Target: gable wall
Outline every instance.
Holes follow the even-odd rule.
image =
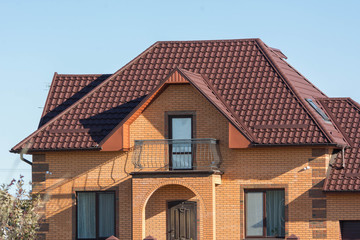
[[[228,132],[223,130],[227,129],[228,121],[217,111],[213,105],[209,102],[193,87],[189,84],[173,84],[175,85],[170,85],[160,94],[130,126],[130,141],[132,145],[135,139],[164,139],[165,135],[165,111],[196,111],[196,138],[205,138],[226,139],[228,136]],[[145,132],[139,131],[141,129],[147,130]],[[225,128],[218,127],[223,125]],[[221,144],[225,144],[224,140]]]

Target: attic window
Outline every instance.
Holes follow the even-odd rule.
[[[323,119],[324,120],[328,122],[330,122],[330,120],[326,114],[325,115],[324,111],[321,111],[323,110],[319,108],[312,100],[313,99],[306,99],[306,100],[316,111]]]

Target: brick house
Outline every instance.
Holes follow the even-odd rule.
[[[294,234],[301,239],[353,239],[360,234],[360,197],[360,153],[359,149],[360,131],[360,105],[349,98],[329,98],[285,61],[286,57],[280,50],[269,47],[259,39],[157,42],[115,73],[98,75],[68,75],[55,73],[38,129],[10,150],[15,153],[27,152],[33,155],[32,169],[33,191],[44,195],[47,201],[38,239],[104,239],[112,235],[122,239],[140,240],[150,235],[159,240],[171,239],[241,239],[284,238]]]

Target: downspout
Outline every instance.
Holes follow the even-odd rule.
[[[343,147],[342,150],[342,166],[344,170],[345,168],[345,158],[344,154],[345,150],[344,151],[345,147]]]
[[[24,162],[30,165],[32,165],[32,162],[28,160],[23,157],[23,151],[21,151],[20,154],[20,159]]]
[[[27,143],[25,147],[26,148],[22,148],[20,154],[20,159],[24,162],[32,166],[32,162],[24,158],[23,154],[27,152],[29,148],[30,143]]]

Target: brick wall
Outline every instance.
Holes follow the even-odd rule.
[[[328,236],[330,236],[334,239],[341,239],[340,227],[339,220],[360,220],[360,197],[359,193],[327,193],[327,230]]]
[[[129,173],[133,171],[131,161],[131,153],[109,152],[60,152],[46,153],[45,157],[39,157],[38,165],[34,169],[34,190],[45,193],[49,196],[44,224],[47,239],[74,239],[75,191],[114,189],[117,193],[117,234],[120,239],[131,239],[131,233],[133,229],[133,239],[139,240],[146,234],[156,234],[157,239],[164,239],[164,203],[168,199],[188,197],[202,202],[198,207],[201,212],[199,222],[199,239],[244,239],[244,190],[258,188],[283,188],[286,192],[286,234],[294,234],[303,239],[339,239],[339,219],[360,219],[360,213],[352,210],[359,208],[360,202],[356,194],[333,194],[326,197],[321,190],[329,155],[329,149],[302,147],[236,149],[228,149],[228,121],[201,95],[191,85],[171,85],[160,94],[130,126],[130,141],[132,146],[135,139],[162,139],[166,136],[165,123],[165,111],[196,111],[196,138],[214,138],[219,140],[220,150],[223,161],[221,167],[224,173],[221,178],[221,184],[215,184],[213,177],[193,176],[172,177],[166,176],[130,179]],[[54,174],[44,174],[46,169]],[[133,219],[130,218],[133,210]],[[303,169],[308,166],[312,168]]]
[[[47,201],[46,208],[46,217],[44,221],[48,227],[45,231],[40,232],[46,236],[46,239],[75,239],[75,233],[76,225],[75,221],[76,213],[76,200],[75,195],[76,191],[95,191],[114,190],[116,194],[117,211],[116,230],[120,239],[131,239],[131,180],[129,174],[133,169],[127,153],[86,151],[82,152],[68,151],[70,152],[60,152],[46,153],[44,162],[49,165],[49,170],[52,174],[43,174],[46,181],[33,183],[37,192],[41,193]]]

